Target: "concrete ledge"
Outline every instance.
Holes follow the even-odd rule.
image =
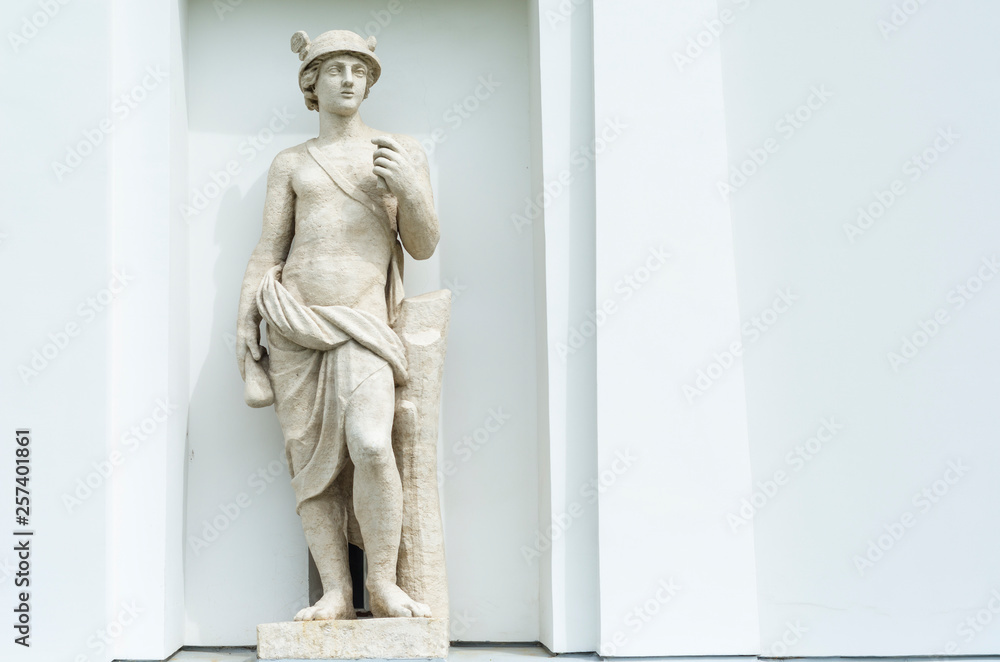
[[[235,648],[213,649],[206,647],[201,647],[177,651],[167,662],[255,662],[257,659],[252,648]]]
[[[286,622],[257,625],[257,655],[259,660],[276,660],[365,659],[369,660],[392,659],[445,659],[449,650],[448,620],[436,618],[364,618],[366,619]]]
[[[740,656],[691,656],[627,658],[603,658],[591,653],[561,654],[556,657],[537,644],[459,644],[452,646],[446,662],[543,662],[557,657],[563,662],[776,662],[776,658],[763,658],[752,655]],[[1000,662],[1000,656],[994,655],[958,656],[842,657],[781,658],[779,662]],[[242,648],[215,649],[199,647],[184,649],[170,658],[168,662],[253,662],[256,658],[252,649]],[[296,660],[287,659],[280,662],[300,662]]]

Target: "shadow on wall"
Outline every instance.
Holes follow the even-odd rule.
[[[218,641],[226,645],[254,643],[254,624],[287,619],[306,603],[306,547],[297,516],[284,457],[283,437],[272,407],[251,410],[245,403],[235,352],[236,317],[244,269],[259,237],[261,209],[267,177],[263,174],[244,194],[234,185],[222,197],[215,221],[213,282],[202,286],[215,288],[213,296],[202,298],[203,304],[211,304],[211,327],[205,331],[193,330],[195,335],[208,333],[207,353],[198,370],[190,401],[187,470],[185,558],[188,594],[196,590],[201,599],[187,599],[188,623],[216,623],[221,610],[234,610],[246,625],[247,641]],[[229,586],[256,583],[275,574],[275,560],[268,555],[240,552],[258,545],[262,536],[281,536],[280,556],[301,556],[301,564],[284,564],[300,568],[301,578],[291,577],[287,590],[251,605],[233,596],[238,604],[226,604]],[[232,467],[225,475],[219,475],[219,466]],[[212,639],[211,633],[201,632],[200,640]]]

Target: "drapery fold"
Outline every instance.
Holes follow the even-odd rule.
[[[281,265],[276,265],[264,275],[257,292],[257,305],[266,325],[270,348],[269,377],[275,393],[275,408],[285,437],[286,453],[298,504],[321,493],[336,479],[348,459],[344,425],[345,413],[355,388],[380,370],[391,369],[395,385],[403,385],[408,377],[404,344],[387,323],[368,313],[343,306],[304,306],[280,282]]]

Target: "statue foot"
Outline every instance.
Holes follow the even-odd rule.
[[[372,613],[375,618],[396,617],[421,617],[430,618],[431,612],[427,605],[414,601],[396,585],[387,583],[385,585],[369,586]]]
[[[350,596],[335,592],[326,592],[314,606],[304,608],[297,613],[294,619],[296,621],[323,620],[335,620],[352,619],[356,616]]]

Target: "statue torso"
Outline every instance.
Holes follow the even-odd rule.
[[[387,272],[395,241],[395,228],[385,214],[372,212],[371,206],[386,207],[395,218],[396,200],[386,189],[378,189],[377,177],[372,173],[372,156],[375,146],[366,140],[319,148],[329,165],[335,167],[349,184],[356,187],[356,194],[365,195],[373,204],[366,206],[348,195],[330,176],[303,145],[292,183],[296,199],[295,214],[295,238],[284,267],[282,283],[305,305],[343,305],[364,310],[382,318],[386,317],[385,287]]]

